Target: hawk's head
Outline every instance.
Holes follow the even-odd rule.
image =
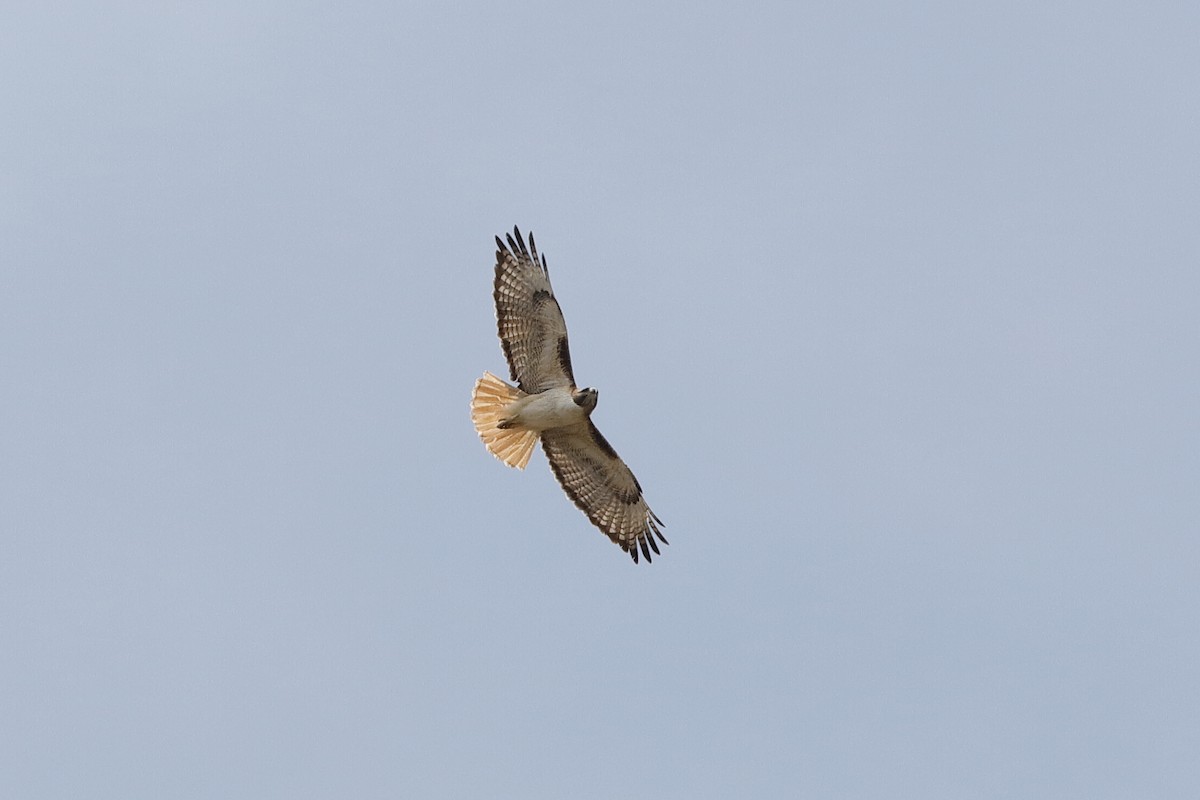
[[[598,391],[592,388],[583,388],[578,390],[573,393],[572,398],[575,403],[590,413],[596,406],[598,402]]]

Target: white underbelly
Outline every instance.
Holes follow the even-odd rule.
[[[514,421],[526,428],[538,431],[577,424],[588,418],[585,409],[575,403],[569,389],[563,388],[549,390],[523,399],[514,404],[519,406]]]

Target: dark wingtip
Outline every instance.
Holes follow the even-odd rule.
[[[529,232],[528,237],[523,237],[518,226],[514,226],[511,234],[504,234],[508,244],[507,248],[499,236],[494,237],[498,248],[498,254],[507,251],[515,256],[522,255],[529,256],[535,263],[540,265],[544,273],[548,276],[548,267],[545,255],[538,253],[533,233]],[[526,238],[528,242],[528,249],[526,245]]]
[[[514,225],[513,232],[515,236],[515,243],[512,237],[508,237],[508,241],[513,245],[514,256],[519,251],[522,255],[529,256],[529,252],[524,239],[521,234],[518,227]]]
[[[653,511],[647,508],[650,517],[647,521],[649,530],[664,544],[670,544],[660,530],[661,527],[665,527],[665,523],[655,515]],[[653,543],[653,538],[650,539]]]

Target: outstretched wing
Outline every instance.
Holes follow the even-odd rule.
[[[554,474],[568,496],[602,532],[638,561],[639,549],[647,561],[651,561],[651,553],[660,554],[655,537],[664,544],[668,544],[659,528],[666,525],[650,510],[634,475],[590,420],[572,427],[547,430],[542,433],[542,444]]]
[[[574,387],[565,322],[551,287],[545,257],[539,259],[532,233],[527,248],[519,230],[515,227],[512,235],[507,236],[507,245],[496,236],[497,248],[494,287],[494,294],[499,336],[512,378],[524,392],[534,394],[554,387]]]

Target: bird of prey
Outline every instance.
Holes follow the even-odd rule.
[[[565,321],[550,284],[545,255],[539,257],[532,233],[527,245],[516,226],[506,243],[497,237],[494,295],[499,338],[516,387],[487,371],[475,384],[471,406],[472,422],[488,450],[508,466],[524,469],[539,438],[552,470],[568,497],[582,510],[589,520],[638,563],[640,553],[649,563],[652,553],[660,554],[658,542],[667,543],[659,527],[666,527],[647,505],[636,477],[590,420],[599,398],[596,389],[576,387],[571,364]]]

